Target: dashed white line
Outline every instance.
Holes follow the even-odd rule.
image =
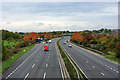
[[[85,62],[88,63],[88,61]]]
[[[48,64],[46,64],[46,69],[48,66]]]
[[[119,73],[117,70],[116,73]]]
[[[107,66],[106,64],[105,66]]]
[[[29,74],[28,72],[24,79],[25,80],[29,75]]]
[[[6,78],[6,79],[11,76],[12,75],[8,75]]]
[[[94,68],[95,68],[95,66],[91,66]]]
[[[114,68],[113,71],[116,71]]]
[[[31,55],[26,58],[28,59],[26,59],[16,68],[15,69],[15,70],[11,72],[12,74],[25,63],[33,54],[35,54],[35,53],[38,49],[34,52],[33,53],[32,55],[31,53]],[[12,75],[10,73],[6,78],[6,79]]]
[[[36,61],[38,61],[37,59]]]
[[[43,79],[45,79],[46,75],[46,71],[43,76]]]
[[[110,67],[108,66],[107,66],[108,68]]]
[[[111,67],[110,69],[112,69]]]
[[[101,73],[104,77],[104,73],[101,72]]]
[[[33,63],[32,68],[34,68],[35,64],[34,65]]]

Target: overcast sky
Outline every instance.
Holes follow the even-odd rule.
[[[2,5],[2,25],[0,29],[5,29],[13,31],[22,31],[26,32],[31,31],[37,32],[35,31],[40,31],[44,32],[45,31],[53,31],[68,30],[72,31],[91,30],[104,28],[115,29],[119,28],[118,27],[118,3],[116,2],[3,2]]]

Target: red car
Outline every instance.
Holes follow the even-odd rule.
[[[44,45],[44,51],[48,51],[49,50],[49,46],[48,45]]]

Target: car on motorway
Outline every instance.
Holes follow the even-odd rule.
[[[48,51],[49,49],[49,48],[48,44],[45,44],[44,47],[44,51]]]
[[[62,43],[65,44],[66,44],[66,42]]]
[[[66,42],[69,43],[68,39]]]
[[[69,44],[68,47],[72,47],[73,46]]]
[[[50,43],[53,41],[49,40],[49,44]]]

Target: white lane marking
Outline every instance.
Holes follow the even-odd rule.
[[[87,78],[88,78],[81,68],[79,67],[69,54],[68,54],[75,63],[77,66],[82,72],[85,76]],[[64,48],[62,45],[61,46]],[[65,51],[68,53],[66,50]],[[71,42],[71,44],[72,44],[72,43]]]
[[[28,72],[24,79],[25,80],[29,75],[29,74]]]
[[[107,66],[106,64],[105,66]]]
[[[37,59],[36,61],[38,61]]]
[[[112,69],[111,67],[110,69]]]
[[[35,64],[34,65],[33,63],[32,68],[34,68]]]
[[[117,70],[116,73],[119,73]]]
[[[6,79],[11,76],[12,75],[8,75],[6,78]]]
[[[108,66],[107,66],[108,68],[110,67]]]
[[[95,66],[91,66],[94,68],[95,68]]]
[[[46,69],[48,66],[48,64],[46,64]]]
[[[45,71],[43,78],[44,80],[46,76],[46,72]]]
[[[37,52],[38,49],[34,52],[29,56],[28,57],[28,58],[23,61],[15,70],[11,72],[12,74],[25,63],[34,53],[35,55],[35,52]],[[6,78],[6,79],[12,75],[10,73]]]
[[[104,77],[104,73],[101,72],[101,73]]]
[[[116,71],[114,68],[113,71]]]
[[[85,62],[88,63],[88,61]]]
[[[59,64],[60,68],[63,80],[64,80],[63,72],[61,66],[62,68],[60,61],[59,50],[58,52],[57,41],[55,47],[56,45],[56,49],[57,53]]]

